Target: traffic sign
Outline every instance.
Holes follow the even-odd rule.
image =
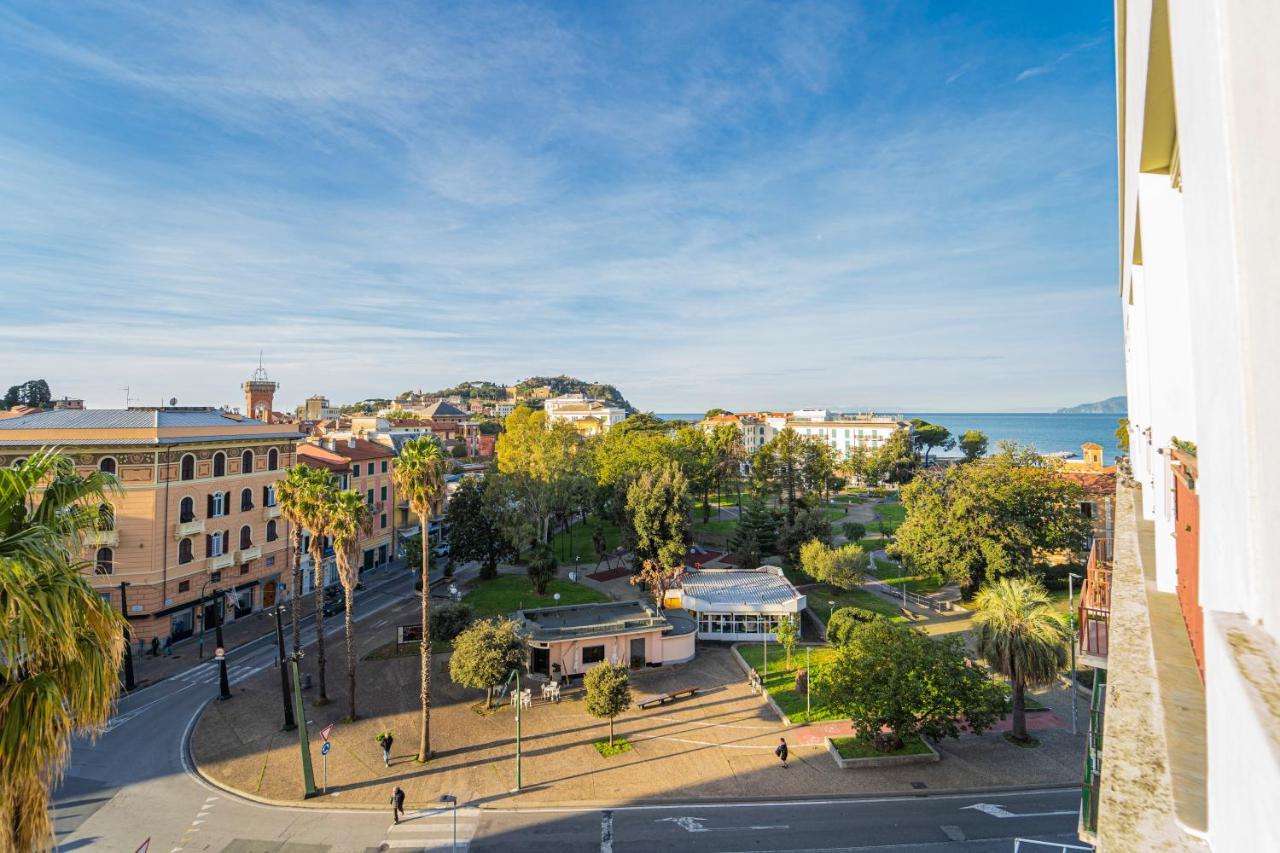
[[[329,739],[331,733],[335,725],[331,723],[322,729],[319,734],[322,739],[327,743]]]
[[[321,754],[327,756],[331,748],[331,744],[327,741],[322,745]]]
[[[225,651],[223,647],[219,646],[215,650],[215,659],[219,660],[223,659],[225,655]]]

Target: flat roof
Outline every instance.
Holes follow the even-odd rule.
[[[552,641],[614,635],[656,630],[667,631],[673,627],[673,623],[653,606],[643,601],[632,600],[613,602],[569,605],[517,611],[513,617],[521,623],[530,639],[540,641]]]
[[[682,594],[697,599],[704,604],[719,605],[762,605],[790,603],[803,596],[782,573],[780,568],[773,566],[763,566],[755,569],[705,569],[686,571],[681,578]]]

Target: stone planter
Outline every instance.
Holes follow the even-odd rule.
[[[899,755],[889,755],[865,758],[846,759],[842,757],[830,738],[824,738],[824,745],[840,769],[869,769],[907,765],[934,763],[940,761],[941,756],[926,738],[921,740],[929,751],[921,754]]]

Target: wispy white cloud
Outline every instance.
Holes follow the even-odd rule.
[[[661,408],[867,400],[912,407],[1056,405],[1060,397],[1085,399],[1119,380],[1107,227],[1110,143],[1084,120],[1098,91],[1003,103],[918,102],[910,112],[887,113],[873,87],[886,61],[865,32],[883,25],[834,6],[706,7],[681,15],[610,6],[602,22],[561,6],[470,7],[442,12],[411,5],[353,9],[112,5],[81,25],[31,12],[0,14],[0,61],[37,62],[36,84],[99,97],[111,107],[107,130],[54,112],[19,124],[0,102],[0,285],[19,325],[5,321],[0,363],[38,362],[57,389],[109,405],[123,384],[145,396],[226,402],[262,347],[289,400],[320,392],[344,400],[470,378],[568,372],[617,383],[637,405]],[[904,73],[922,87],[972,60],[945,54]]]

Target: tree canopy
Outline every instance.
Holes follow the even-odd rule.
[[[845,590],[854,589],[864,578],[869,562],[869,556],[865,549],[854,543],[833,547],[815,538],[801,546],[799,557],[800,566],[804,572],[818,581]]]
[[[657,471],[644,472],[627,491],[627,514],[631,522],[628,535],[630,548],[639,566],[651,562],[668,569],[684,565],[690,541],[688,485],[684,474],[676,464],[668,463]]]
[[[924,475],[901,491],[907,518],[897,530],[896,552],[911,568],[947,578],[969,588],[978,586],[986,578],[1030,571],[1037,551],[1081,550],[1089,532],[1089,521],[1078,511],[1083,492],[1079,484],[1059,476],[1057,462],[1004,442],[996,456]]]
[[[584,678],[584,685],[586,692],[585,710],[593,717],[609,719],[609,745],[613,746],[614,734],[614,719],[629,707],[631,702],[627,668],[622,662],[616,665],[605,660],[588,670]]]
[[[52,398],[51,392],[47,381],[43,379],[27,380],[27,381],[17,385],[10,386],[4,397],[4,408],[10,408],[20,405],[43,409],[50,406]]]
[[[506,420],[505,431],[497,440],[498,469],[506,492],[506,504],[512,511],[503,515],[509,538],[518,544],[548,541],[551,521],[557,512],[572,503],[580,480],[589,475],[588,459],[581,440],[572,425],[562,421],[548,424],[546,412],[518,407]]]
[[[886,620],[873,620],[856,624],[814,681],[817,691],[827,705],[851,720],[856,736],[874,744],[878,751],[890,752],[901,747],[903,736],[919,735],[935,739],[959,736],[962,725],[980,735],[1005,712],[1007,703],[1003,690],[979,668],[967,661],[962,638],[953,635],[932,639],[921,630],[897,626]]]
[[[760,497],[751,497],[743,507],[739,522],[730,539],[729,544],[738,558],[739,564],[746,567],[758,566],[764,558],[777,553],[778,537],[778,520],[773,510]]]
[[[464,686],[487,691],[486,704],[491,706],[493,691],[511,672],[524,664],[526,653],[526,642],[520,633],[518,623],[507,618],[491,618],[474,622],[454,638],[452,655],[449,662],[449,673],[453,681]]]
[[[483,481],[468,477],[463,479],[450,498],[445,519],[446,538],[450,545],[450,558],[462,562],[474,560],[481,562],[480,577],[486,579],[496,576],[498,562],[512,554],[513,548],[499,524],[499,514],[495,501],[498,489],[489,487],[493,481]]]
[[[930,460],[930,455],[934,449],[950,450],[955,447],[956,443],[949,430],[945,427],[916,418],[911,420],[913,428],[912,437],[915,450],[922,458],[923,464],[927,466]]]
[[[968,462],[986,455],[988,447],[988,436],[980,430],[970,428],[959,439],[958,444]]]

